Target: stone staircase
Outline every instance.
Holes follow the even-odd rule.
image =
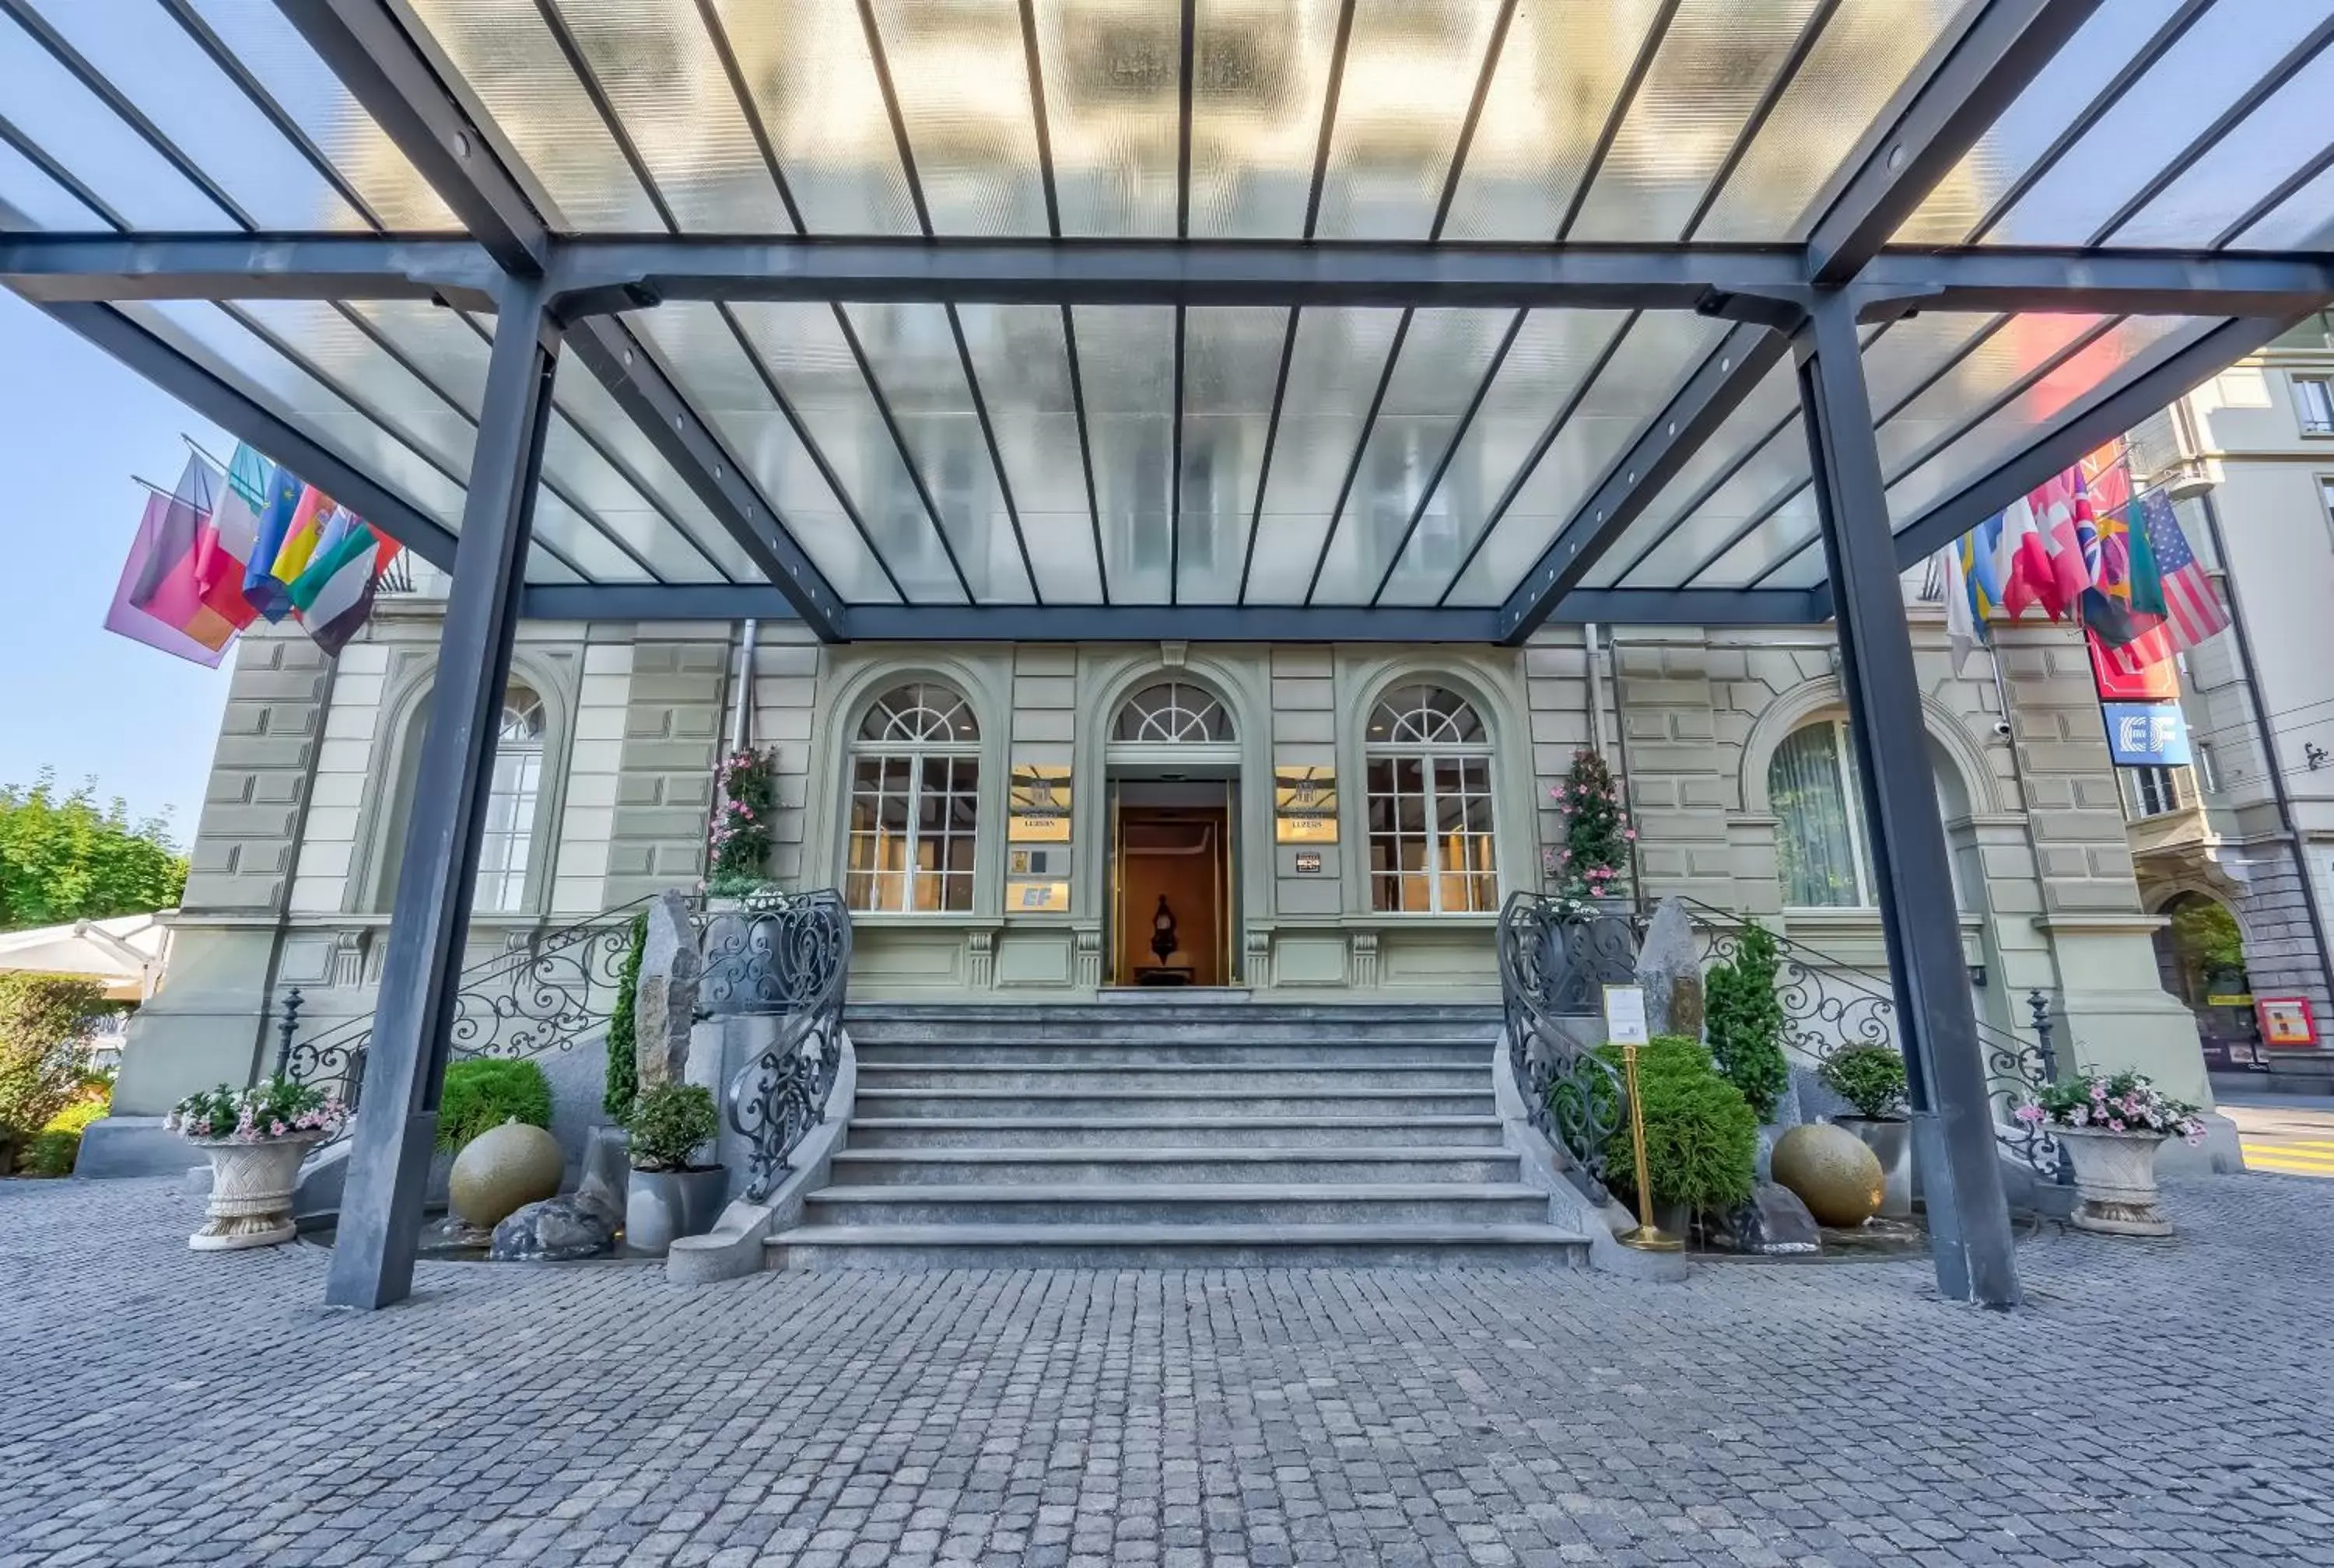
[[[1147,1000],[1053,1006],[859,1006],[846,1015],[858,1061],[857,1095],[844,1148],[833,1159],[830,1185],[808,1197],[800,1226],[769,1239],[769,1261],[776,1267],[1427,1265],[1586,1263],[1587,1239],[1550,1225],[1548,1198],[1520,1182],[1518,1158],[1503,1148],[1489,1063],[1500,1020],[1496,1008]]]

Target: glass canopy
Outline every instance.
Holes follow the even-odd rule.
[[[1587,539],[1588,565],[1562,579],[1555,613],[1741,620],[1753,590],[1817,591],[1827,575],[1792,361],[1778,351],[1735,367],[1746,312],[1731,290],[1509,301],[1450,295],[1421,256],[1634,258],[1644,273],[1854,252],[1847,264],[2096,253],[2305,256],[2334,244],[2334,0],[411,0],[313,8],[264,0],[0,0],[0,229],[23,235],[467,236],[493,197],[450,188],[443,159],[502,178],[545,233],[567,241],[684,241],[682,258],[732,244],[889,236],[944,262],[958,241],[1140,242],[1213,248],[1209,265],[1409,266],[1417,298],[1284,292],[1109,297],[1005,287],[639,290],[617,317],[622,364],[643,354],[721,454],[709,476],[623,386],[568,356],[556,380],[526,575],[545,587],[764,588],[773,574],[738,514],[769,518],[842,604],[892,607],[1231,606],[1481,611],[1516,604]],[[2029,282],[2020,297],[1878,312],[1862,329],[1892,529],[1915,555],[2001,504],[2020,460],[2104,418],[2127,388],[2177,391],[2242,351],[2237,308],[2107,307]],[[495,318],[466,296],[285,298],[261,288],[176,299],[153,287],[98,306],[448,534],[459,529]],[[369,48],[409,47],[442,85],[444,120],[403,117],[413,75],[354,72],[308,11],[360,15]],[[2254,344],[2304,313],[2280,295]],[[1916,186],[1850,210],[1896,178]]]

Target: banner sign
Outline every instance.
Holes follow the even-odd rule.
[[[2117,668],[2095,634],[2087,635],[2086,641],[2095,677],[2095,690],[2103,702],[2156,702],[2176,700],[2179,696],[2178,674],[2174,660],[2167,656],[2127,671]]]
[[[2104,703],[2101,708],[2113,762],[2121,766],[2183,765],[2191,763],[2191,751],[2183,712],[2176,703]]]

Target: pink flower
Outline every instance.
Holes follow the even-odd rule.
[[[1638,836],[1636,831],[1632,828],[1624,830],[1622,836],[1625,842],[1635,842]]]
[[[2120,1119],[2111,1119],[2108,1123],[2109,1130],[2118,1132],[2126,1130],[2126,1123]]]
[[[2038,1124],[2044,1120],[2045,1112],[2040,1105],[2029,1103],[2019,1107],[2013,1114],[2017,1120],[2030,1124]]]

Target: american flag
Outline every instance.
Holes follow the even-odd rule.
[[[2193,648],[2226,628],[2230,621],[2205,572],[2193,553],[2179,525],[2169,497],[2160,489],[2142,495],[2134,508],[2145,523],[2146,539],[2161,580],[2166,626],[2176,651]]]

